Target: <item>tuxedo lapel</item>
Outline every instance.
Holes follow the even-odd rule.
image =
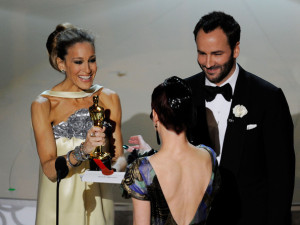
[[[240,159],[243,151],[244,135],[246,131],[247,119],[247,115],[241,118],[235,116],[233,112],[233,108],[237,105],[242,105],[248,108],[248,92],[246,75],[244,70],[240,66],[240,70],[235,88],[232,100],[230,111],[227,122],[227,127],[225,135],[224,140],[221,159],[220,166],[230,170],[235,174],[237,173],[240,165]]]
[[[188,130],[187,135],[190,142],[194,145],[205,144],[203,145],[211,146],[211,141],[209,137],[208,131],[208,127],[206,119],[206,111],[204,95],[205,76],[203,72],[198,74],[197,74],[192,77],[186,79],[186,80],[189,84],[192,90],[193,100],[194,105],[196,110],[195,122],[193,127]]]

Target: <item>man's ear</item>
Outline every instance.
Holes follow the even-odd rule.
[[[239,44],[240,46],[240,42],[237,42],[233,50],[233,57],[236,59],[239,55],[240,49]]]

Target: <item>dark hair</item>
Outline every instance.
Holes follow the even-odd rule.
[[[185,130],[192,125],[194,114],[192,99],[192,93],[190,88],[186,82],[180,78],[175,76],[172,76],[156,87],[152,94],[151,108],[155,110],[161,123],[169,130],[174,130],[178,134]],[[150,117],[152,118],[152,113]]]
[[[85,30],[76,27],[69,23],[64,23],[56,26],[56,28],[48,37],[46,45],[48,52],[49,56],[49,60],[52,67],[57,70],[60,71],[59,69],[56,61],[57,57],[62,58],[60,59],[64,60],[67,53],[68,48],[72,46],[77,43],[84,42],[89,42],[95,48],[94,41],[95,40],[94,36]]]
[[[223,12],[214,11],[202,17],[196,25],[193,33],[194,33],[195,40],[200,29],[204,29],[202,30],[206,33],[208,33],[214,30],[219,27],[223,30],[227,37],[228,41],[229,44],[232,50],[233,50],[236,45],[236,43],[240,41],[240,36],[241,30],[240,26],[231,15],[226,14]]]

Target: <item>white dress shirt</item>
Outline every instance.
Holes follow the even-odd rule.
[[[225,100],[222,94],[217,94],[215,98],[215,99],[210,102],[205,101],[206,108],[208,108],[212,111],[218,126],[219,133],[220,153],[217,159],[220,164],[224,139],[225,134],[227,126],[227,122],[229,114],[232,101],[233,100],[227,101]],[[223,86],[228,83],[231,85],[232,89],[232,93],[234,93],[234,91],[239,71],[239,67],[236,63],[236,68],[234,72],[230,78],[220,86]],[[217,85],[211,82],[206,78],[205,79],[205,85],[210,86],[215,86]]]

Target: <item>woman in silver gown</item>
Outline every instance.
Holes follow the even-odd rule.
[[[104,145],[104,149],[111,149],[113,165],[117,170],[122,170],[123,154],[121,128],[121,107],[118,95],[114,91],[92,83],[97,73],[97,67],[94,42],[94,38],[89,32],[66,23],[58,25],[54,31],[49,35],[46,45],[48,50],[50,63],[53,68],[64,75],[65,79],[50,90],[43,91],[31,105],[32,121],[40,164],[39,186],[36,225],[54,225],[56,221],[56,182],[57,178],[55,164],[56,158],[63,155],[66,159],[69,172],[67,176],[60,184],[59,224],[73,224],[88,225],[101,224],[114,225],[113,197],[109,185],[105,184],[81,182],[80,175],[90,168],[90,164],[87,159],[89,154],[94,150],[96,146]],[[93,98],[96,94],[99,99],[99,104],[110,113],[109,119],[113,126],[111,138],[114,143],[109,147],[109,142],[103,128],[93,126],[88,109],[93,103]]]

